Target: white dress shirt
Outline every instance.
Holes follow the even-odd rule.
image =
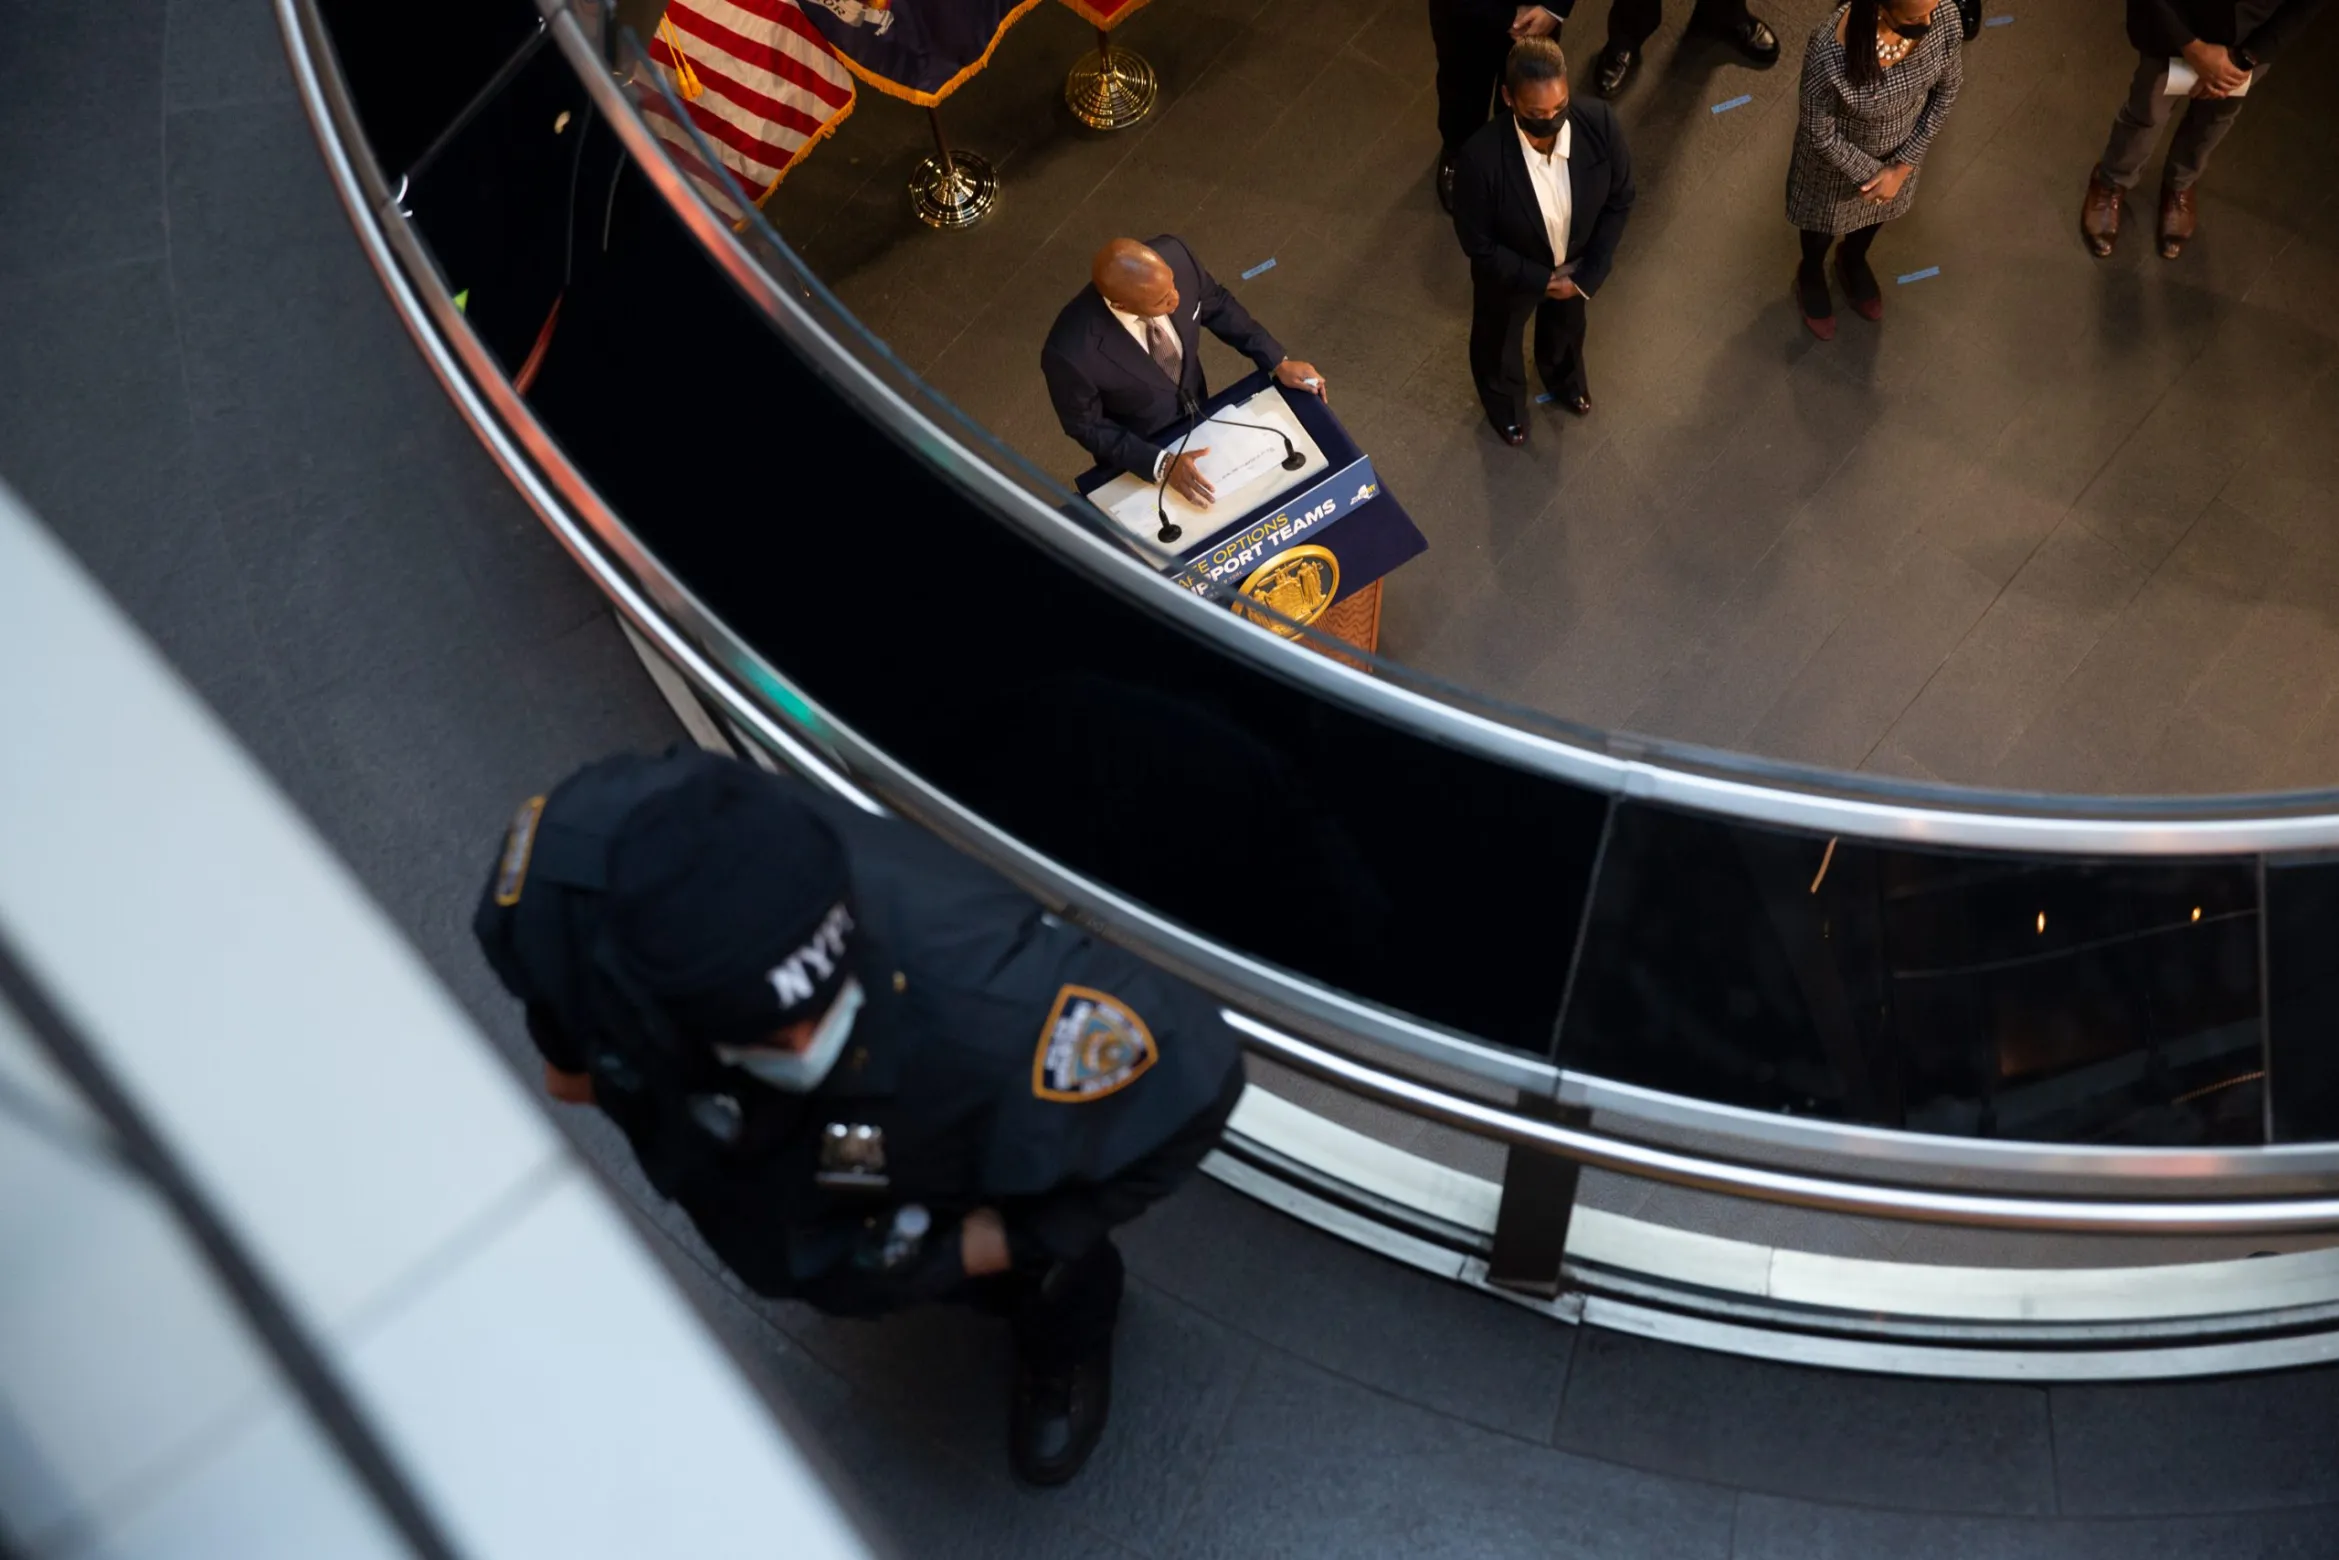
[[[1565,263],[1572,218],[1572,194],[1568,166],[1572,137],[1572,122],[1563,119],[1551,154],[1540,153],[1524,131],[1516,128],[1531,184],[1543,219],[1555,266]]]
[[[1151,362],[1151,345],[1147,331],[1148,317],[1126,312],[1107,302],[1108,311],[1129,333],[1147,359]],[[1164,449],[1159,453],[1149,480],[1159,481],[1171,455],[1170,450]],[[1179,339],[1174,321],[1163,316],[1165,328],[1169,330],[1173,348],[1177,349],[1182,365],[1182,343]]]

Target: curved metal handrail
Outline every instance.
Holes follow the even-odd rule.
[[[1363,1064],[1269,1027],[1256,1013],[1345,1039],[1360,1039],[1546,1098],[1586,1088],[1611,1090],[1607,1108],[1628,1107],[1632,1091],[1462,1037],[1314,985],[1207,939],[1041,855],[940,793],[809,700],[708,613],[641,546],[539,424],[455,308],[391,195],[361,171],[362,133],[341,84],[313,50],[324,37],[309,0],[276,0],[297,82],[345,209],[392,302],[442,386],[515,487],[631,626],[737,729],[836,794],[874,812],[893,806],[1105,934],[1250,1010],[1228,1015],[1262,1053],[1363,1095],[1485,1136],[1630,1174],[1728,1194],[1860,1214],[2009,1228],[2223,1233],[2339,1227],[2339,1197],[2232,1199],[2200,1179],[2246,1173],[2306,1179],[2339,1171],[2339,1145],[2208,1153],[1969,1142],[1868,1128],[1824,1128],[1870,1167],[1921,1146],[1918,1162],[1985,1174],[2024,1169],[2041,1176],[2091,1175],[2193,1184],[2161,1199],[2068,1200],[1933,1189],[1765,1168],[1533,1119]],[[1753,1114],[1666,1095],[1651,1120],[1691,1121],[1729,1136]],[[1257,632],[1221,611],[1200,609],[1232,632]]]
[[[1763,824],[1904,844],[2083,855],[2230,855],[2339,845],[2339,790],[2191,798],[2109,798],[1999,792],[1847,774],[1634,736],[1613,736],[1606,752],[1457,706],[1295,647],[1167,582],[1131,554],[1034,498],[918,405],[887,384],[818,322],[800,297],[750,254],[728,222],[710,209],[671,162],[578,25],[570,0],[537,0],[554,36],[601,114],[713,262],[785,338],[866,414],[925,455],[1009,525],[1101,584],[1309,691],[1459,749],[1597,791]],[[1520,722],[1545,719],[1532,711],[1515,711]]]
[[[1564,1157],[1590,1167],[1697,1190],[1848,1215],[2010,1230],[2129,1234],[2221,1234],[2293,1232],[2339,1228],[2339,1195],[2284,1198],[2073,1199],[2005,1195],[1880,1183],[1864,1184],[1716,1159],[1520,1115],[1373,1068],[1270,1028],[1228,1008],[1222,1015],[1256,1049],[1274,1060],[1380,1104],[1510,1145]]]

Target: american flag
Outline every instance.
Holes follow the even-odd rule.
[[[792,0],[670,0],[648,51],[701,137],[758,205],[771,193],[792,163],[845,118],[854,103],[852,76]],[[715,210],[736,221],[745,216],[722,179],[704,164],[697,143],[674,116],[672,105],[662,94],[647,91],[639,96],[650,126]]]

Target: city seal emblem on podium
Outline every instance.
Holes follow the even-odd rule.
[[[1328,609],[1339,589],[1339,562],[1327,547],[1312,544],[1293,547],[1275,556],[1247,578],[1239,588],[1241,595],[1265,606],[1278,616],[1247,613],[1254,620],[1282,637],[1294,637],[1298,626],[1310,625]]]

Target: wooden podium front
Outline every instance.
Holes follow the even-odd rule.
[[[1356,646],[1368,655],[1377,654],[1384,576],[1335,602],[1312,626],[1318,633]],[[1328,646],[1302,636],[1300,642],[1318,653],[1362,669],[1370,669],[1366,662],[1342,654]]]

